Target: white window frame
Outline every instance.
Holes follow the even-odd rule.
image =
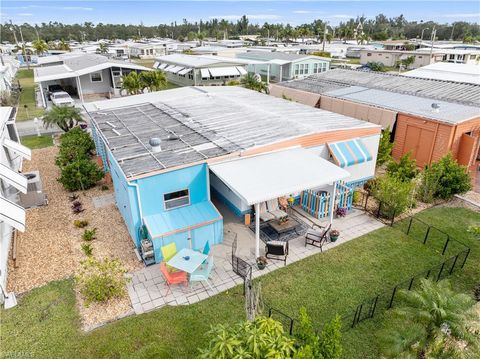
[[[304,74],[307,75],[309,74],[309,64],[305,64],[304,67]]]
[[[94,83],[103,82],[103,75],[101,70],[100,72],[96,72],[90,73],[90,79],[91,83]],[[94,81],[92,77],[92,75],[94,75],[95,74],[100,74],[100,81]]]
[[[163,200],[165,212],[166,211],[188,206],[191,204],[190,195],[190,191],[188,188],[184,188],[179,190],[166,193],[163,194]],[[164,196],[178,192],[182,192],[183,191],[187,191],[187,195],[185,196],[180,197],[172,199],[166,200]],[[172,207],[168,207],[167,204],[177,201],[185,199],[186,198],[188,198],[188,203]]]

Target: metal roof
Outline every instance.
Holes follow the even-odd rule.
[[[321,94],[344,87],[355,86],[359,86],[374,89],[382,90],[449,102],[454,102],[472,106],[480,106],[480,85],[438,80],[410,77],[400,75],[383,73],[344,69],[334,69],[299,80],[295,80],[279,83],[278,85]]]
[[[325,93],[326,95],[342,99],[381,107],[400,112],[437,120],[445,123],[454,124],[469,120],[476,117],[480,117],[480,109],[475,106],[468,106],[456,103],[434,100],[416,96],[402,94],[398,94],[392,96],[391,92],[357,86],[350,87],[336,90]],[[432,107],[433,102],[439,106],[435,111]]]
[[[213,56],[190,55],[184,54],[169,54],[171,55],[160,56],[155,59],[160,63],[166,63],[173,64],[185,67],[193,68],[197,68],[208,67],[213,65],[232,64],[241,65],[242,62],[237,61],[233,58],[227,58],[223,57],[221,58]]]
[[[248,52],[236,54],[237,58],[251,59],[261,61],[279,60],[283,60],[289,62],[299,61],[308,59],[312,59],[314,58],[318,60],[326,61],[330,61],[330,59],[316,56],[304,55],[294,54],[277,51],[248,51]]]
[[[474,64],[459,64],[442,62],[438,62],[433,64],[425,66],[403,73],[404,76],[448,81],[469,83],[473,84],[480,85],[480,65]]]
[[[357,128],[370,128],[379,126],[349,117],[266,95],[239,87],[184,87],[176,89],[89,103],[84,106],[125,174],[129,177],[221,156],[310,134]],[[161,152],[153,153],[148,143],[153,136],[162,139]]]

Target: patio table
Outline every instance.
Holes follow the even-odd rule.
[[[208,256],[200,252],[187,248],[183,248],[168,261],[167,265],[190,274],[194,272],[208,257]]]

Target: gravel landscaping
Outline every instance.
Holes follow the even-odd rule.
[[[77,219],[89,221],[88,229],[97,228],[95,240],[89,242],[93,248],[93,254],[97,259],[110,258],[118,258],[129,272],[143,267],[133,252],[134,246],[123,220],[115,205],[110,203],[98,208],[94,206],[93,199],[113,193],[112,184],[107,191],[101,189],[102,182],[94,188],[84,192],[76,192],[86,211],[76,215],[72,213],[69,197],[71,193],[64,190],[61,184],[56,180],[59,175],[59,170],[55,163],[55,157],[58,150],[57,146],[34,150],[31,161],[25,161],[23,171],[40,170],[44,190],[48,197],[49,202],[47,206],[27,210],[26,232],[18,234],[16,268],[11,260],[9,266],[8,290],[20,293],[42,286],[52,281],[71,277],[78,269],[81,261],[87,258],[80,247],[84,242],[81,237],[84,230],[75,227],[72,222]],[[91,305],[86,309],[79,300],[79,309],[85,325],[90,325],[111,319],[130,311],[128,296],[102,305]]]

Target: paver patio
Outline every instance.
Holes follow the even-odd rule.
[[[146,267],[131,274],[132,279],[128,286],[128,292],[135,313],[139,314],[168,305],[190,305],[243,283],[243,279],[233,272],[231,262],[231,256],[232,244],[236,234],[238,240],[236,255],[251,264],[253,268],[252,276],[255,278],[280,268],[284,266],[283,261],[269,260],[267,267],[263,270],[258,270],[255,265],[255,244],[254,233],[220,204],[214,203],[224,216],[224,243],[212,247],[211,253],[214,257],[215,266],[211,274],[210,281],[214,291],[210,289],[206,283],[196,282],[193,286],[177,285],[168,286],[163,279],[158,264]],[[323,247],[323,251],[328,250],[384,226],[384,225],[366,214],[358,210],[353,210],[347,217],[335,219],[332,228],[338,229],[342,234],[336,242],[329,242]],[[313,246],[305,247],[304,236],[300,236],[289,241],[289,253],[287,261],[287,265],[312,255],[320,253],[320,249]],[[297,218],[311,225],[311,221],[324,225],[328,220],[315,220],[296,207],[293,214]]]

